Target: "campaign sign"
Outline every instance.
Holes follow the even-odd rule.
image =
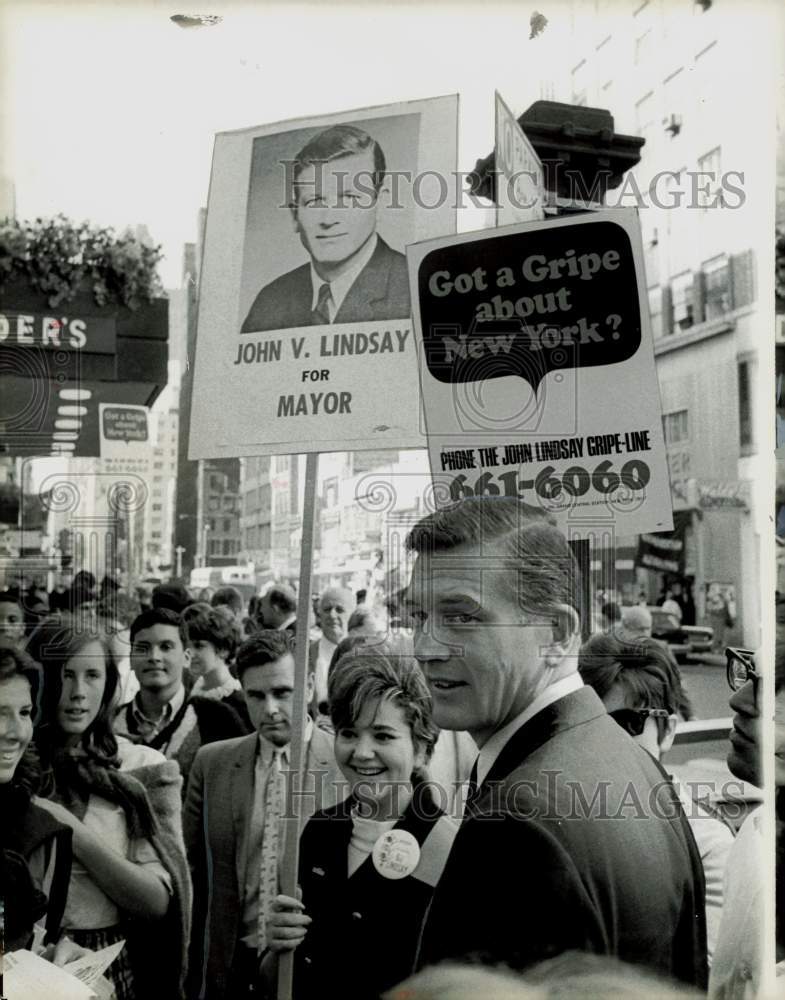
[[[118,441],[135,441],[146,442],[148,438],[147,412],[145,408],[141,408],[103,404],[101,415],[101,433],[107,440]]]
[[[544,216],[544,178],[542,162],[515,117],[497,92],[495,96],[495,155],[496,177],[496,226],[542,220]]]
[[[144,477],[148,476],[153,444],[150,436],[149,419],[149,409],[143,406],[127,404],[114,404],[100,403],[99,408],[100,453],[103,474],[134,474]]]
[[[513,495],[548,509],[558,520],[580,534],[583,521],[612,523],[619,534],[667,530],[672,526],[670,490],[661,421],[661,410],[645,291],[639,226],[635,210],[615,209],[432,241],[407,248],[432,476],[438,503],[475,495]]]
[[[456,231],[457,97],[442,97],[264,126],[216,136],[201,274],[189,447],[189,458],[424,447],[405,246],[410,243]]]

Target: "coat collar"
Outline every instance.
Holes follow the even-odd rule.
[[[501,750],[482,786],[502,781],[529,756],[557,734],[599,717],[606,715],[606,710],[601,700],[592,688],[585,686],[547,706],[520,727]]]

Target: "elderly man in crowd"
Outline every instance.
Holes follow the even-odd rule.
[[[647,607],[639,605],[633,606],[626,606],[622,608],[621,626],[618,630],[618,637],[624,641],[651,638],[653,622],[651,614]]]
[[[417,554],[406,601],[415,629],[415,654],[423,666],[434,701],[434,719],[443,729],[469,730],[479,750],[464,817],[424,926],[420,965],[468,955],[520,969],[539,959],[573,949],[612,955],[705,988],[707,973],[703,875],[697,848],[673,787],[664,780],[656,763],[610,718],[596,693],[583,685],[579,672],[578,572],[566,540],[542,511],[512,498],[473,498],[425,517],[411,532],[406,545]]]
[[[315,680],[312,709],[322,714],[327,714],[327,678],[329,665],[336,647],[347,634],[349,617],[354,607],[353,596],[349,590],[341,587],[329,587],[321,594],[317,608],[318,623],[321,629],[321,637],[312,641],[309,650],[309,669],[313,672]]]

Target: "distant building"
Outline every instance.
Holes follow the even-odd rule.
[[[755,649],[760,621],[760,550],[770,530],[770,500],[750,488],[764,476],[772,429],[762,423],[760,401],[771,392],[768,330],[773,319],[769,295],[761,296],[772,260],[770,211],[764,191],[773,189],[773,166],[766,165],[767,118],[763,94],[770,93],[765,58],[748,73],[730,72],[745,23],[732,4],[677,4],[652,0],[643,3],[572,5],[571,69],[557,86],[557,99],[611,110],[617,131],[646,137],[641,161],[606,203],[639,208],[674,510],[685,513],[682,566],[678,575],[638,569],[636,578],[627,567],[623,581],[630,597],[641,584],[653,599],[673,575],[693,583],[699,621],[704,613],[706,587],[713,582],[734,588],[738,613],[736,638]],[[766,31],[763,17],[750,30]]]

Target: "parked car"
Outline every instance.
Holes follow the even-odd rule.
[[[680,721],[677,726],[673,746],[663,755],[662,764],[683,786],[692,797],[708,800],[736,831],[750,811],[762,803],[762,793],[760,789],[735,777],[728,769],[726,759],[729,747],[728,736],[732,726],[732,719],[728,717],[702,720]]]
[[[652,617],[652,637],[666,642],[670,650],[679,662],[684,662],[692,655],[710,652],[712,647],[713,637],[713,629],[709,626],[700,626],[682,625],[676,616],[658,606],[649,606],[648,609]]]

